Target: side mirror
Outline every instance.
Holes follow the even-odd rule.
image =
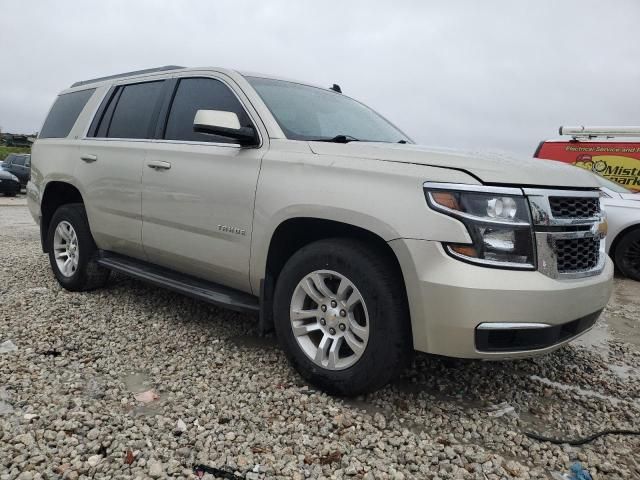
[[[258,144],[258,137],[253,127],[241,127],[237,114],[233,112],[213,110],[198,110],[195,116],[193,126],[194,132],[221,136],[230,138],[236,140],[241,146],[252,146]]]

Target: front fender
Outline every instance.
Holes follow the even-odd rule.
[[[477,180],[462,171],[421,165],[375,160],[318,155],[310,153],[271,150],[264,157],[256,194],[252,239],[250,267],[251,285],[255,292],[259,290],[260,280],[264,278],[271,238],[280,224],[294,218],[314,218],[336,221],[364,229],[388,241],[398,238],[411,238],[465,243],[471,241],[466,228],[461,222],[432,210],[427,206],[422,185],[426,181],[478,184]]]

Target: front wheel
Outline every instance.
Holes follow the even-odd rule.
[[[637,228],[625,234],[616,244],[614,255],[615,264],[623,275],[633,280],[640,281],[640,228]]]
[[[51,267],[60,285],[69,291],[85,291],[101,287],[107,282],[110,271],[97,265],[97,248],[90,231],[85,209],[83,204],[67,204],[58,208],[51,219],[47,239],[47,245]]]
[[[412,350],[408,309],[402,280],[394,265],[384,254],[364,243],[349,239],[327,239],[305,246],[291,257],[281,272],[276,286],[274,306],[276,332],[280,343],[290,361],[304,378],[328,392],[343,395],[359,395],[379,388],[395,377],[411,358]]]

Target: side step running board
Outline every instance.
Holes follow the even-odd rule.
[[[142,261],[110,252],[100,251],[97,263],[101,266],[167,289],[226,308],[243,312],[258,313],[260,309],[258,298],[247,293],[180,273]]]

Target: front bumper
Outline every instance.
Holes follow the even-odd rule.
[[[554,279],[536,271],[520,271],[489,268],[468,264],[452,258],[445,253],[440,242],[402,239],[389,242],[400,262],[407,290],[412,321],[414,348],[420,351],[453,357],[491,359],[527,357],[552,351],[590,329],[607,303],[612,291],[613,266],[608,257],[603,271],[599,275],[578,279]],[[513,324],[534,324],[547,332],[530,334]],[[486,334],[487,325],[512,324],[500,333]]]

